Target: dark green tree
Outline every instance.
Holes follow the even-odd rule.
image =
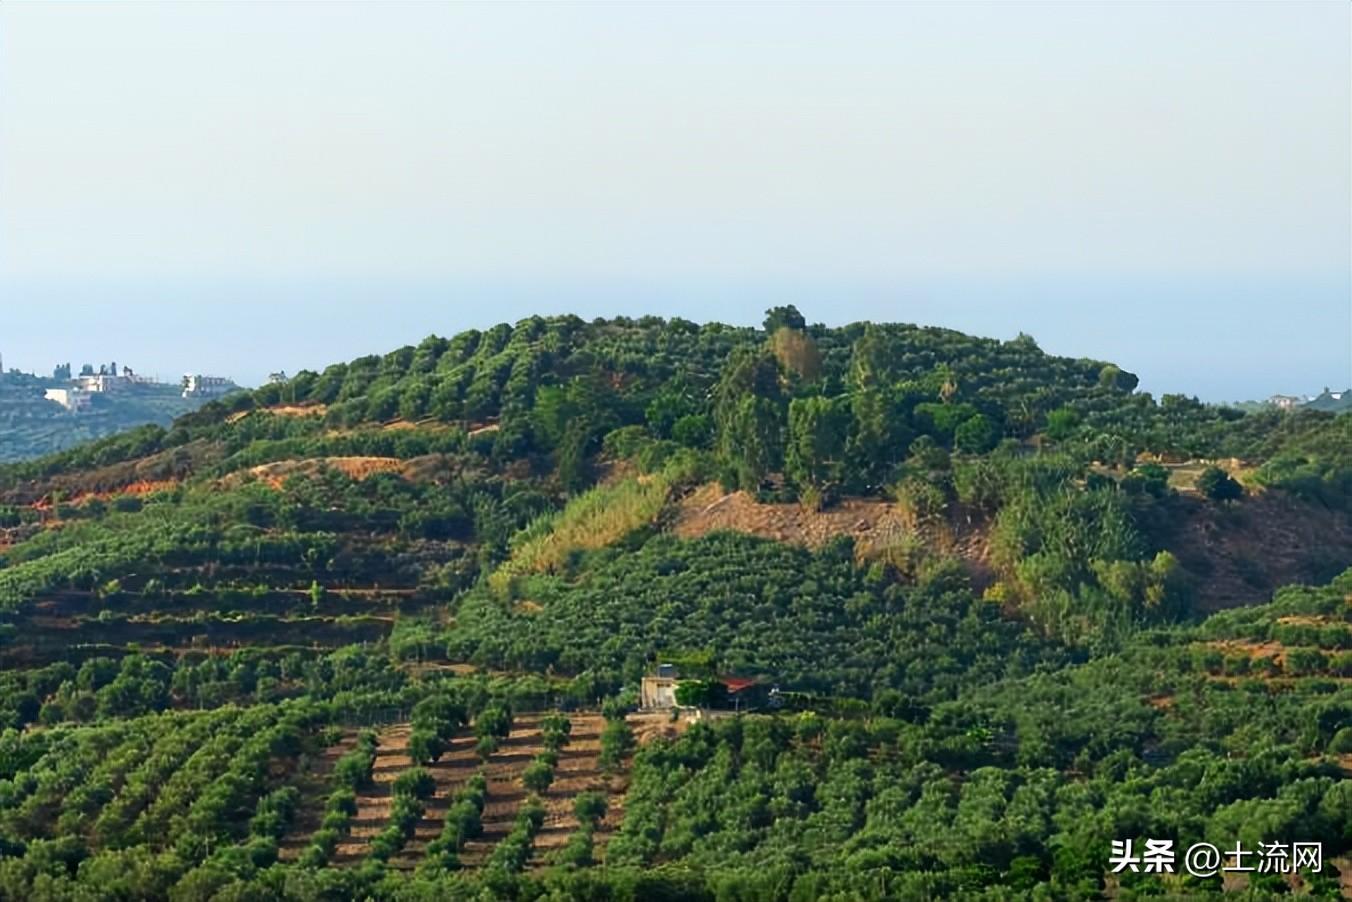
[[[748,350],[735,355],[729,362],[715,392],[715,418],[720,456],[731,474],[734,486],[751,491],[756,490],[767,474],[776,470],[782,461],[784,408],[778,364],[772,355],[762,350]]]
[[[963,453],[980,454],[992,450],[999,438],[999,434],[995,426],[985,414],[976,414],[963,421],[954,429],[954,448]]]
[[[1227,503],[1238,500],[1244,497],[1244,488],[1224,470],[1214,465],[1205,468],[1197,477],[1196,484],[1198,491],[1211,500],[1223,503]]]
[[[813,489],[818,496],[827,493],[842,482],[844,470],[846,442],[850,419],[848,410],[842,401],[818,396],[791,400],[788,411],[788,439],[785,460],[786,475],[801,489]]]
[[[772,307],[766,311],[766,316],[763,322],[763,327],[767,334],[773,335],[782,328],[786,328],[797,331],[802,331],[806,329],[806,320],[795,306],[791,305]]]

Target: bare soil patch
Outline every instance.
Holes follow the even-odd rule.
[[[695,722],[695,718],[683,716],[673,719],[670,712],[643,712],[630,714],[626,718],[639,746],[659,740],[675,739]]]
[[[1306,502],[1276,490],[1255,493],[1226,509],[1193,495],[1181,495],[1175,500],[1164,544],[1197,579],[1196,600],[1201,613],[1268,601],[1275,589],[1287,584],[1324,582],[1352,563],[1352,519],[1343,513]]]
[[[327,411],[327,405],[320,403],[315,404],[281,405],[233,413],[226,418],[226,423],[234,423],[254,413],[264,413],[286,417],[323,417]]]
[[[389,457],[347,456],[343,457],[323,457],[301,460],[291,460],[279,461],[250,468],[249,474],[279,489],[287,478],[298,475],[309,476],[323,469],[336,470],[354,479],[364,479],[377,473],[399,471],[405,463],[401,459]]]
[[[1344,625],[1347,621],[1322,615],[1287,615],[1277,619],[1276,623],[1291,625],[1321,626]]]
[[[186,478],[199,467],[217,461],[221,455],[221,447],[203,440],[196,440],[185,445],[132,460],[65,473],[46,478],[26,481],[0,492],[0,503],[14,505],[50,506],[58,496],[64,504],[91,497],[109,498],[127,492],[129,488],[144,484],[172,486]]]
[[[672,532],[684,538],[695,538],[718,530],[731,530],[812,548],[819,548],[840,535],[852,535],[861,551],[890,544],[899,536],[911,531],[908,520],[895,505],[885,501],[847,499],[826,510],[814,511],[792,503],[760,503],[744,491],[725,493],[719,485],[711,483],[701,487],[684,498],[678,506]]]
[[[603,773],[600,766],[600,738],[605,719],[599,714],[571,715],[572,731],[569,743],[561,752],[553,783],[542,797],[546,813],[543,825],[535,840],[535,850],[531,867],[547,867],[549,854],[565,844],[580,825],[573,811],[574,798],[582,792],[598,792],[608,797],[607,813],[593,835],[597,858],[622,817],[620,801],[627,786],[624,777]]]
[[[986,523],[963,509],[954,510],[947,518],[919,524],[904,506],[878,499],[846,498],[823,510],[813,510],[796,503],[760,503],[745,491],[726,493],[717,483],[707,484],[684,497],[676,506],[671,531],[683,538],[695,538],[720,530],[735,531],[816,550],[839,536],[853,537],[857,556],[867,559],[883,556],[893,547],[905,541],[918,542],[931,552],[955,556],[962,561],[978,591],[993,582]]]

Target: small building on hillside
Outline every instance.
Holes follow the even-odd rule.
[[[215,398],[223,396],[236,387],[230,378],[197,374],[185,374],[182,381],[182,398]]]
[[[72,379],[73,388],[86,393],[108,394],[125,387],[125,380],[115,374],[109,374],[105,372],[96,374],[83,374]]]
[[[1331,412],[1341,412],[1352,409],[1352,389],[1341,391],[1332,391],[1326,386],[1322,393],[1302,406],[1312,410]]]
[[[89,393],[75,388],[50,388],[45,390],[44,397],[61,405],[70,412],[78,412],[88,409],[91,404],[91,397]]]
[[[640,684],[640,708],[644,710],[668,710],[678,708],[703,708],[719,710],[747,711],[768,707],[774,690],[758,677],[721,676],[709,679],[682,679],[676,667],[670,664],[659,664],[655,673],[643,677]]]
[[[679,681],[679,674],[676,667],[670,664],[658,664],[655,674],[642,676],[640,687],[640,708],[648,710],[659,710],[676,708],[676,688]]]
[[[1282,410],[1292,410],[1308,402],[1311,399],[1297,396],[1281,395],[1274,395],[1267,401],[1270,405]]]

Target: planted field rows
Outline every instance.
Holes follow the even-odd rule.
[[[596,861],[603,861],[605,844],[622,819],[622,802],[627,783],[624,774],[606,774],[600,769],[601,735],[605,722],[600,714],[572,715],[572,730],[569,744],[561,750],[553,784],[542,796],[546,810],[545,822],[535,838],[535,854],[530,865],[535,866],[546,864],[549,854],[563,846],[580,825],[573,811],[573,800],[582,792],[598,792],[607,797],[607,814],[597,825],[594,835]]]
[[[339,759],[357,746],[357,734],[355,730],[347,730],[338,742],[324,750],[316,763],[308,772],[301,775],[295,783],[301,792],[301,802],[297,810],[295,819],[288,832],[278,844],[278,856],[281,861],[292,861],[299,857],[309,838],[320,825],[323,815],[325,799],[329,788],[328,779]]]
[[[421,765],[435,779],[435,791],[423,802],[424,812],[403,848],[388,860],[392,868],[411,871],[425,857],[428,845],[441,834],[448,809],[471,776],[481,772],[488,783],[480,835],[466,843],[458,858],[463,868],[482,867],[499,841],[511,832],[519,810],[530,794],[520,780],[526,768],[544,749],[540,714],[521,714],[514,717],[510,732],[485,762],[478,757],[474,733],[468,727],[458,730],[437,762]],[[571,736],[559,754],[554,781],[539,797],[545,808],[545,819],[536,837],[528,868],[547,867],[552,853],[563,846],[580,825],[572,809],[577,794],[594,791],[607,797],[607,816],[597,824],[594,836],[597,860],[621,817],[625,776],[604,773],[599,765],[603,717],[593,713],[570,713]],[[372,841],[389,825],[396,779],[416,764],[407,752],[412,726],[405,722],[380,730],[370,782],[356,794],[356,809],[346,833],[335,848],[331,860],[336,865],[357,865],[370,854]],[[325,751],[314,770],[304,778],[303,802],[292,830],[281,844],[281,858],[295,861],[319,825],[334,763],[357,745],[355,731]]]

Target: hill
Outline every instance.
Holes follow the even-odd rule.
[[[1352,607],[1350,418],[1311,411],[1246,413],[1135,392],[1136,378],[1109,363],[1047,356],[1026,336],[1003,342],[910,325],[809,326],[793,308],[777,308],[761,330],[677,321],[535,318],[370,356],[208,404],[165,427],[147,426],[0,471],[0,897],[247,898],[1052,898],[1221,893],[1223,879],[1111,873],[1111,840],[1324,842],[1324,870],[1236,877],[1256,899],[1291,891],[1329,897],[1351,844]],[[636,710],[639,682],[661,660],[681,668],[681,694],[714,707],[698,719]],[[718,686],[776,688],[736,714],[718,710]]]
[[[1320,395],[1312,399],[1304,406],[1312,410],[1341,413],[1352,409],[1352,389],[1339,392],[1332,392],[1326,387]]]

